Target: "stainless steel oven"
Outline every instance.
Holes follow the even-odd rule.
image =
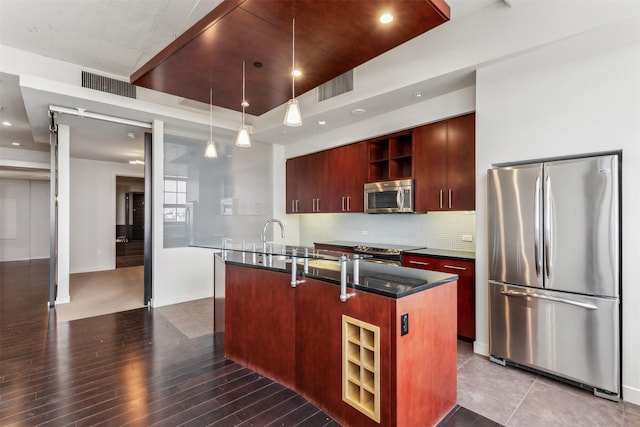
[[[399,180],[371,183],[364,184],[365,213],[410,213],[414,212],[414,193],[413,189],[414,185],[412,179]]]

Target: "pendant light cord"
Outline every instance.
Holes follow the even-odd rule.
[[[242,86],[242,125],[244,128],[245,124],[245,107],[246,103],[245,92],[245,62],[243,59],[243,65]]]
[[[292,29],[292,83],[292,99],[295,99],[295,18],[293,18]]]
[[[212,113],[212,88],[210,88],[210,136],[209,141],[211,141],[213,140],[212,135],[212,128],[213,124]]]

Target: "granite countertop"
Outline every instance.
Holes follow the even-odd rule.
[[[347,262],[347,287],[396,299],[408,296],[458,279],[457,275],[453,274],[366,262],[360,262],[358,285],[353,284],[353,262]],[[285,257],[279,256],[270,257],[257,254],[245,253],[228,251],[224,259],[226,263],[252,268],[291,273],[291,261]],[[315,279],[340,286],[340,262],[328,260],[321,260],[313,259],[308,261],[308,271],[304,272],[303,262],[299,259],[297,267],[298,275]]]
[[[403,251],[403,254],[421,255],[438,257],[445,258],[465,260],[471,261],[475,261],[475,252],[450,250],[429,248],[422,248],[413,250]]]
[[[364,242],[345,241],[337,240],[335,241],[314,242],[315,244],[322,245],[327,245],[343,247],[352,249],[359,245],[385,248],[390,247],[396,247],[400,249],[402,254],[410,254],[431,256],[464,260],[475,261],[475,252],[420,247],[416,245],[411,246],[405,245],[383,244]]]

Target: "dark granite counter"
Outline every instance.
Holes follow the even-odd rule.
[[[396,248],[400,249],[402,254],[410,254],[430,256],[464,260],[475,261],[475,252],[431,248],[421,247],[417,245],[412,246],[408,245],[380,244],[376,243],[345,241],[337,240],[333,241],[315,242],[315,244],[342,247],[353,249],[355,247],[360,245],[367,246],[372,246],[382,248]]]
[[[457,275],[453,274],[372,263],[360,261],[358,284],[354,284],[353,267],[353,262],[347,262],[347,278],[348,288],[355,289],[397,299],[423,291],[458,279]],[[231,264],[272,271],[278,271],[291,274],[291,261],[289,257],[274,255],[270,256],[261,254],[245,253],[238,251],[227,251],[224,261]],[[299,259],[297,265],[297,272],[299,276],[312,278],[340,286],[341,266],[339,260],[321,259],[307,259],[307,272],[304,268],[304,261]],[[336,289],[336,299],[339,294],[339,289]]]
[[[424,249],[419,249],[404,251],[403,254],[422,255],[429,256],[452,259],[458,259],[462,260],[475,261],[475,252],[463,251],[447,250],[443,249],[423,248]]]

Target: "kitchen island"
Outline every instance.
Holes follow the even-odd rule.
[[[298,258],[294,268],[289,253],[270,255],[239,251],[226,251],[220,256],[225,261],[225,352],[228,357],[295,390],[344,425],[424,426],[434,425],[456,405],[456,275],[375,264],[362,261],[354,269],[354,262],[338,255],[321,255],[315,252],[307,258]],[[344,266],[348,266],[347,278],[349,298],[343,302],[339,295]]]

